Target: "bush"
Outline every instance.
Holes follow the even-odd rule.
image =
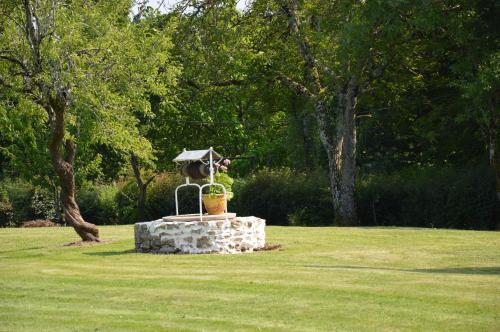
[[[138,190],[135,180],[129,180],[118,185],[118,189],[115,198],[115,202],[117,206],[117,218],[119,224],[130,224],[138,222],[137,212],[137,208]]]
[[[300,173],[295,173],[288,169],[271,170],[267,169],[259,172],[244,180],[237,180],[234,185],[235,196],[229,207],[242,216],[253,215],[263,218],[270,225],[285,225],[308,226],[331,225],[333,221],[333,210],[328,187],[328,180],[325,174],[319,172],[310,174]]]
[[[185,178],[180,175],[173,173],[164,173],[166,174],[159,175],[151,185],[148,191],[148,197],[146,201],[146,206],[147,212],[151,219],[156,219],[170,215],[175,215],[175,191],[176,187],[185,182]],[[184,187],[179,189],[178,194],[179,213],[182,214],[199,213],[199,192],[197,188],[193,187]]]
[[[20,180],[13,181],[9,180],[4,180],[0,185],[0,191],[3,192],[2,196],[4,196],[3,202],[6,224],[2,224],[2,226],[19,226],[24,221],[30,220],[36,218],[32,206],[32,198],[36,188],[28,182]],[[10,221],[6,222],[8,218]],[[8,217],[9,213],[11,217]]]
[[[50,191],[42,188],[35,187],[32,193],[31,200],[31,210],[34,218],[39,219],[56,220],[56,206],[54,196]]]
[[[497,223],[498,205],[495,194],[495,179],[492,170],[487,166],[477,166],[462,169],[449,167],[442,168],[436,167],[406,169],[390,175],[373,175],[360,181],[358,185],[358,205],[359,217],[362,225],[379,225],[475,229],[496,229]]]
[[[8,195],[6,191],[0,191],[0,227],[6,227],[13,226],[13,207],[9,200]]]
[[[185,182],[185,178],[180,175],[173,173],[165,173],[157,176],[153,182],[148,186],[145,207],[145,215],[148,220],[158,219],[164,216],[175,215],[175,188],[179,185]],[[116,196],[116,201],[118,209],[118,218],[120,223],[127,224],[138,222],[139,220],[137,212],[138,186],[133,178],[121,185]],[[198,196],[198,190],[193,187],[179,189],[179,213],[199,213]]]
[[[117,199],[116,197],[119,190],[117,185],[113,184],[106,185],[100,184],[87,184],[77,192],[77,201],[83,218],[87,221],[94,223],[98,225],[115,224],[119,223],[119,213]]]

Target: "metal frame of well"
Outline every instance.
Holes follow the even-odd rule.
[[[184,148],[183,152],[173,159],[175,163],[179,164],[199,161],[206,165],[209,164],[209,170],[210,182],[207,184],[201,185],[194,183],[190,183],[190,178],[186,175],[186,183],[176,187],[175,194],[176,216],[179,216],[178,191],[181,187],[194,186],[199,188],[199,213],[200,221],[204,220],[203,219],[202,194],[203,188],[213,186],[218,186],[222,188],[224,195],[225,204],[224,211],[225,220],[228,221],[227,198],[227,193],[225,188],[222,184],[214,182],[214,166],[213,168],[214,155],[220,159],[216,162],[218,163],[224,159],[221,155],[214,151],[211,146],[208,150],[196,150],[188,151]],[[208,155],[208,161],[206,160]]]

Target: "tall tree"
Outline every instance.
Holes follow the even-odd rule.
[[[100,241],[97,227],[83,219],[75,199],[75,186],[74,165],[77,143],[96,142],[118,147],[123,150],[132,151],[144,158],[151,154],[152,149],[148,141],[140,136],[137,127],[137,119],[134,112],[149,112],[149,104],[144,92],[146,88],[165,89],[156,84],[160,68],[166,68],[168,39],[150,39],[151,33],[147,28],[133,28],[128,18],[130,2],[125,0],[112,3],[79,1],[22,0],[4,3],[0,8],[5,19],[0,25],[0,88],[8,106],[13,102],[19,104],[12,95],[45,114],[45,129],[50,137],[48,147],[52,166],[60,181],[62,201],[65,219],[84,241]]]
[[[290,95],[273,89],[269,79],[262,76],[256,63],[256,57],[243,22],[243,13],[236,8],[236,1],[232,0],[212,1],[214,2],[186,0],[180,2],[176,11],[168,15],[168,19],[176,22],[177,28],[173,37],[174,45],[172,54],[183,67],[177,88],[177,108],[162,123],[158,130],[164,135],[176,138],[164,149],[163,154],[171,156],[185,147],[198,148],[205,146],[213,146],[224,155],[233,157],[253,155],[258,161],[268,161],[270,153],[276,159],[283,158],[286,144],[276,144],[277,140],[284,139],[286,130],[282,128],[284,109]],[[236,160],[239,166],[250,166],[249,159]],[[276,135],[281,131],[284,135]]]
[[[259,44],[267,64],[266,71],[298,94],[304,96],[313,106],[322,144],[327,156],[331,192],[336,218],[335,222],[339,225],[354,225],[358,224],[355,202],[357,118],[364,115],[359,113],[358,100],[370,89],[372,82],[382,75],[387,66],[403,61],[407,53],[404,42],[410,35],[405,19],[410,6],[398,3],[361,1],[312,1],[278,0],[273,2],[265,1],[256,1],[248,15],[258,25],[268,27],[258,29],[254,35]]]

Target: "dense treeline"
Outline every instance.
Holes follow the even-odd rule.
[[[252,214],[266,218],[271,225],[387,225],[476,229],[497,229],[499,225],[499,174],[498,139],[500,58],[498,18],[500,7],[494,0],[445,1],[421,4],[409,1],[340,1],[254,0],[243,10],[236,8],[236,1],[182,1],[168,13],[143,4],[132,10],[131,1],[123,0],[110,5],[105,2],[22,0],[0,4],[0,66],[0,226],[17,225],[28,219],[42,218],[72,225],[84,240],[98,240],[96,224],[130,223],[173,213],[173,190],[180,179],[171,160],[182,148],[195,149],[211,147],[233,160],[229,174],[236,178],[231,209],[240,214]],[[183,199],[188,211],[195,202],[187,195]]]
[[[492,230],[498,227],[498,205],[495,197],[494,174],[486,164],[481,167],[409,168],[387,175],[372,175],[358,182],[357,190],[360,224],[364,226],[396,226],[431,227]],[[242,215],[254,215],[265,218],[269,225],[324,226],[332,225],[333,217],[327,177],[324,172],[304,173],[281,168],[277,170],[264,169],[250,176],[239,179],[234,186],[235,198],[229,203],[230,210]],[[138,189],[134,180],[116,184],[90,184],[79,189],[78,202],[84,218],[99,225],[114,224],[128,224],[139,219],[137,208]],[[0,226],[19,226],[27,219],[55,219],[54,198],[50,192],[25,182],[3,182],[4,199],[0,208]],[[153,220],[165,215],[175,214],[174,189],[184,181],[179,175],[170,173],[157,176],[148,189],[143,218]],[[180,195],[180,212],[190,213],[198,209],[196,193],[188,191]]]

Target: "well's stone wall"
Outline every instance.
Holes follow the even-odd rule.
[[[226,221],[225,219],[202,221],[164,221],[163,219],[147,222],[135,223],[135,243],[137,252],[168,253],[235,253],[249,251],[256,249],[263,248],[265,244],[265,220],[255,217],[235,217]]]

